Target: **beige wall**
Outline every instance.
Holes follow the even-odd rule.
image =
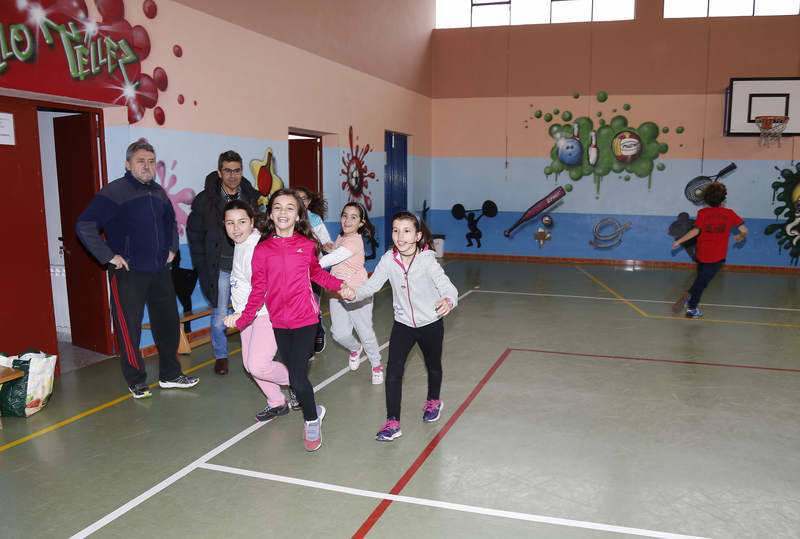
[[[431,33],[435,25],[435,0],[259,0],[241,1],[197,0],[176,0],[177,2],[253,31],[273,38],[341,64],[427,96],[431,96]],[[237,34],[212,28],[208,38],[212,41],[236,41]]]

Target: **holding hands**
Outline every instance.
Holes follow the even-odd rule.
[[[223,324],[228,328],[237,328],[236,323],[241,315],[240,313],[234,313],[226,316],[223,320]]]
[[[447,315],[453,308],[453,303],[449,298],[445,298],[435,303],[435,309],[437,314],[442,317]]]
[[[343,283],[340,289],[339,293],[341,298],[350,301],[355,300],[356,295],[354,290],[350,287],[344,283]]]

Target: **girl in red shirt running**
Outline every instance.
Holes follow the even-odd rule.
[[[697,217],[691,230],[671,244],[675,250],[683,243],[699,235],[697,242],[697,276],[689,291],[675,304],[679,306],[685,303],[687,307],[686,314],[687,318],[699,318],[703,316],[698,306],[702,293],[724,263],[727,255],[728,239],[732,228],[737,227],[739,233],[733,237],[736,242],[744,241],[748,232],[741,218],[732,210],[722,207],[727,195],[726,186],[720,182],[713,182],[706,187],[703,194],[704,200],[709,207],[699,210]]]

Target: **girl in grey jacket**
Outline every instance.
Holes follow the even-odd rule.
[[[424,223],[420,223],[414,215],[408,212],[399,212],[392,217],[392,237],[393,247],[383,255],[371,277],[346,299],[360,301],[375,294],[388,279],[392,287],[394,315],[395,321],[391,332],[385,385],[386,391],[387,419],[375,438],[380,441],[390,441],[402,435],[399,424],[404,369],[409,353],[415,344],[419,345],[428,375],[428,391],[423,413],[423,421],[432,422],[439,419],[442,406],[440,391],[442,380],[442,367],[441,360],[444,329],[442,318],[456,306],[458,301],[458,292],[437,261],[431,246],[430,234]]]

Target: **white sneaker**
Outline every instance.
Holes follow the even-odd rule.
[[[354,371],[358,369],[360,364],[360,355],[363,350],[363,346],[359,345],[358,351],[351,351],[349,354],[349,368]]]
[[[375,385],[384,384],[384,371],[382,366],[372,368],[372,384]]]

